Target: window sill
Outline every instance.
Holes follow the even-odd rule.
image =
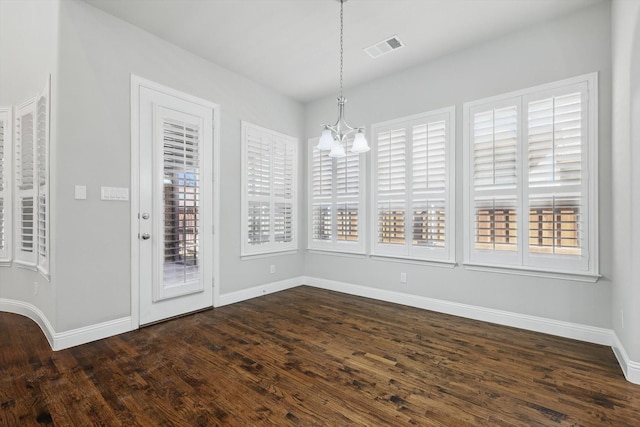
[[[307,249],[307,253],[311,254],[333,256],[342,257],[357,258],[362,259],[366,258],[366,254],[363,252],[351,252],[338,250],[324,249],[317,249]]]
[[[447,268],[453,268],[457,266],[457,264],[455,261],[439,260],[429,260],[389,255],[379,255],[373,254],[369,256],[373,260],[388,262],[397,262],[418,265],[432,266],[436,267]]]
[[[33,271],[38,271],[37,267],[35,264],[27,262],[16,260],[14,260],[13,265],[19,268],[25,269]]]
[[[510,266],[497,266],[470,264],[464,263],[464,269],[472,271],[480,271],[525,276],[538,277],[567,280],[594,283],[595,283],[603,276],[593,273],[586,273],[559,271],[543,270],[538,270],[529,268]]]
[[[244,261],[249,260],[271,257],[285,255],[297,254],[300,251],[297,249],[290,250],[284,250],[280,251],[264,252],[253,254],[241,254],[240,259]]]

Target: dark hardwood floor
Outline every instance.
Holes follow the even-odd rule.
[[[32,321],[14,314],[0,313],[0,426],[54,425],[59,426],[209,426],[314,425],[428,426],[640,426],[640,386],[626,382],[610,348],[307,287],[302,287],[161,323],[140,330],[58,352],[51,351],[41,331]]]

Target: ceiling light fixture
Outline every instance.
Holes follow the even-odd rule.
[[[348,125],[344,117],[344,107],[346,100],[343,95],[343,7],[345,0],[338,0],[340,3],[340,95],[337,100],[339,109],[339,116],[337,122],[333,125],[324,125],[317,149],[322,150],[330,150],[329,157],[345,157],[346,140],[348,136],[355,132],[353,143],[351,149],[351,153],[363,153],[369,151],[370,148],[365,137],[363,128],[354,128]]]

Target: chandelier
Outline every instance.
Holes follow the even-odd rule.
[[[343,7],[345,0],[338,0],[340,3],[340,95],[337,99],[338,103],[339,114],[338,119],[334,125],[324,125],[323,130],[317,148],[320,150],[330,150],[329,157],[345,157],[346,153],[345,149],[346,145],[347,137],[354,133],[355,134],[351,150],[352,153],[363,153],[371,150],[364,135],[364,129],[360,128],[354,128],[348,125],[344,117],[344,106],[347,100],[343,96]]]

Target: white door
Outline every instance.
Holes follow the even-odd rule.
[[[213,306],[212,280],[213,252],[212,170],[213,166],[213,106],[178,92],[140,85],[131,89],[138,91],[138,138],[138,152],[137,231],[137,260],[139,299],[139,326]]]

